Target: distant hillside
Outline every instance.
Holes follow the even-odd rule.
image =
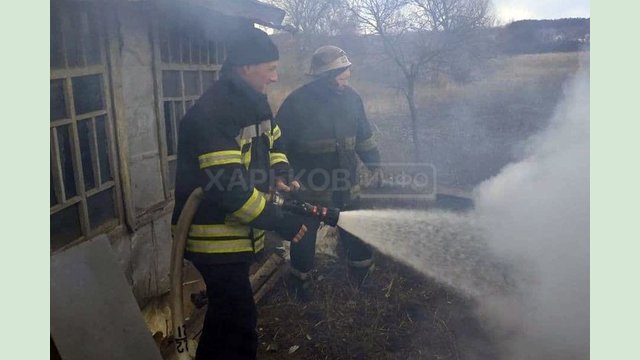
[[[590,19],[580,18],[572,18],[570,19],[546,20],[523,20],[513,22],[499,29],[497,33],[496,41],[499,51],[508,54],[525,54],[559,52],[567,52],[584,50],[588,50],[590,43]]]
[[[590,46],[590,18],[569,18],[567,19],[545,20],[524,20],[516,21],[500,27],[489,28],[485,31],[486,37],[485,44],[489,51],[499,54],[507,54],[512,55],[563,52],[588,51]],[[330,43],[342,47],[351,54],[358,53],[381,53],[380,45],[375,36],[361,36],[351,33],[334,36],[316,35],[305,36],[303,40],[297,36],[282,32],[272,35],[281,51],[285,53],[296,53],[302,59],[307,59],[317,47]]]

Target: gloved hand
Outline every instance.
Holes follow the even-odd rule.
[[[282,217],[279,221],[275,231],[280,235],[287,241],[291,241],[296,242],[300,241],[308,229],[304,223],[305,218],[297,214],[292,213],[288,212],[283,212]]]

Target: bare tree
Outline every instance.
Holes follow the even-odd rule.
[[[351,14],[348,9],[346,0],[325,0],[321,1],[315,0],[269,0],[270,3],[286,11],[287,15],[287,21],[301,32],[308,35],[336,35],[352,27]]]
[[[308,67],[308,59],[313,51],[319,46],[327,44],[328,38],[332,36],[358,33],[358,24],[348,7],[347,0],[266,0],[271,4],[283,9],[286,13],[285,22],[297,29],[292,40],[295,44],[295,62],[296,70],[304,72]]]
[[[418,137],[418,113],[415,101],[415,92],[417,83],[439,73],[449,73],[460,67],[461,61],[476,56],[478,48],[477,35],[480,30],[490,25],[492,21],[489,8],[489,0],[350,0],[350,9],[357,19],[363,31],[376,35],[381,42],[385,53],[397,67],[402,74],[403,82],[401,89],[408,105],[411,119],[415,161],[420,158],[420,143]]]

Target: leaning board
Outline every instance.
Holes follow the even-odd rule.
[[[50,288],[50,333],[63,360],[132,360],[162,360],[161,355],[145,323],[129,286],[120,268],[115,255],[106,236],[100,236],[51,257]]]

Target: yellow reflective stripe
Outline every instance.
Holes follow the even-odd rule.
[[[274,129],[266,134],[268,138],[269,142],[269,147],[270,149],[273,148],[275,141],[277,141],[281,136],[281,131],[278,125],[276,125]]]
[[[347,150],[351,150],[355,149],[356,143],[356,138],[354,137],[348,137],[343,139],[344,148]]]
[[[248,223],[255,219],[264,210],[266,203],[266,199],[259,191],[254,188],[252,194],[247,201],[243,204],[241,208],[232,213],[232,216],[238,219],[244,223]]]
[[[270,165],[272,166],[277,163],[283,162],[288,164],[289,162],[287,156],[283,153],[279,153],[275,152],[277,153],[270,153]]]
[[[368,151],[374,149],[377,145],[377,140],[375,135],[373,135],[367,139],[356,144],[356,151]]]
[[[272,132],[273,141],[275,141],[280,138],[282,134],[281,131],[281,130],[278,125],[276,125]]]
[[[253,252],[254,248],[251,239],[227,240],[218,240],[206,241],[187,239],[186,250],[197,253],[226,253],[249,252]]]
[[[240,150],[226,150],[222,151],[219,151],[203,154],[198,157],[201,169],[208,167],[229,164],[241,164],[241,154]]]
[[[256,253],[264,249],[265,239],[265,231],[263,230],[255,230],[257,235],[255,236],[254,249]]]
[[[246,152],[242,154],[241,158],[241,162],[245,167],[247,169],[249,168],[251,161],[251,148],[250,146]]]
[[[242,149],[245,144],[248,144],[252,142],[252,138],[248,138],[244,139],[242,138],[238,138],[237,141],[241,149]]]
[[[255,242],[254,251],[256,254],[264,249],[264,237]]]
[[[214,224],[212,225],[191,225],[189,231],[189,236],[200,237],[248,237],[251,229],[247,226],[233,226],[221,224]]]

